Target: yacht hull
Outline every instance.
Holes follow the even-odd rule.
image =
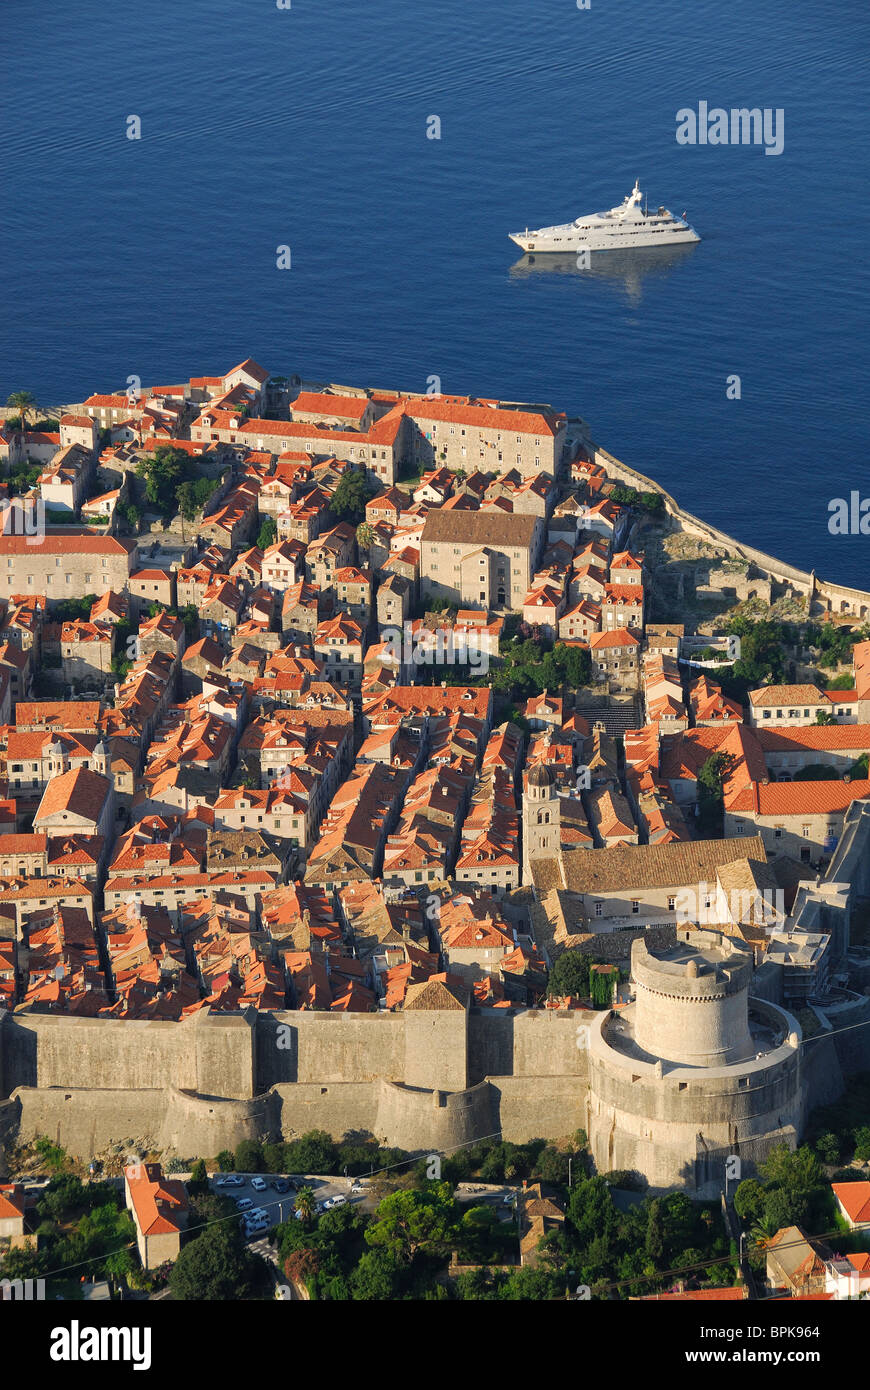
[[[510,239],[525,252],[544,253],[578,253],[584,250],[592,252],[657,248],[689,243],[695,243],[702,240],[692,228],[643,233],[635,230],[623,233],[616,229],[605,234],[588,233],[582,235],[569,227],[554,233],[548,230],[545,234],[533,232],[509,234]]]

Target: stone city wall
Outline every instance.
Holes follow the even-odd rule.
[[[755,564],[761,571],[780,583],[790,585],[835,612],[849,613],[862,617],[870,615],[870,592],[822,580],[738,540],[685,510],[659,483],[617,459],[606,450],[590,443],[593,460],[605,468],[609,476],[639,490],[659,493],[664,501],[666,511],[679,529],[711,544],[727,548],[730,553]]]

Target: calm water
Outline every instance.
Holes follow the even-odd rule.
[[[661,481],[688,507],[749,541],[829,577],[870,587],[869,538],[831,537],[826,502],[855,488],[870,496],[867,464],[866,199],[861,153],[869,131],[865,55],[870,23],[865,5],[749,0],[594,0],[586,13],[571,0],[296,0],[287,12],[263,0],[152,0],[145,7],[111,7],[99,0],[58,7],[3,0],[4,78],[0,95],[4,309],[0,323],[0,397],[23,386],[45,401],[71,400],[138,375],[147,383],[224,370],[249,353],[271,368],[344,381],[419,389],[436,373],[444,390],[544,400],[587,417],[599,442]],[[637,176],[654,204],[684,210],[705,240],[675,258],[593,259],[593,272],[520,266],[506,231],[565,219],[621,201]],[[674,139],[676,110],[701,102],[785,109],[785,150],[772,158],[759,147],[680,147]],[[276,270],[276,247],[291,246],[292,270]],[[142,140],[124,138],[129,114],[141,116]],[[726,400],[725,378],[741,377],[742,399]],[[441,141],[424,138],[429,115],[442,119]]]

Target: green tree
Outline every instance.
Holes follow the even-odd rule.
[[[235,1152],[235,1171],[242,1173],[261,1173],[265,1167],[264,1163],[262,1146],[258,1141],[250,1140],[242,1140],[237,1146]]]
[[[649,1203],[645,1241],[645,1252],[648,1259],[657,1265],[661,1260],[664,1253],[664,1229],[661,1211],[661,1204],[658,1199],[654,1199]]]
[[[588,1245],[596,1235],[603,1234],[609,1239],[615,1237],[619,1223],[607,1181],[601,1176],[594,1176],[574,1185],[570,1195],[567,1214],[581,1245]]]
[[[864,1125],[859,1127],[854,1131],[855,1145],[854,1158],[860,1162],[864,1162],[870,1160],[870,1126]]]
[[[557,958],[549,975],[547,990],[547,997],[571,997],[586,998],[589,992],[589,958],[578,950],[566,950]]]
[[[336,1171],[337,1147],[331,1136],[325,1131],[314,1130],[306,1133],[298,1139],[287,1144],[285,1158],[287,1173],[328,1174]]]
[[[361,521],[356,528],[356,540],[360,551],[365,552],[369,551],[375,540],[376,533],[373,526],[367,521]]]
[[[824,1174],[818,1157],[808,1145],[803,1145],[792,1152],[785,1143],[774,1147],[760,1166],[761,1174],[768,1188],[778,1187],[790,1193],[807,1196],[824,1183]]]
[[[339,521],[344,520],[355,525],[364,519],[366,503],[373,494],[373,490],[363,471],[354,468],[343,474],[330,500],[330,510]]]
[[[723,780],[732,767],[734,762],[733,755],[719,752],[710,755],[702,765],[698,772],[697,781],[702,799],[721,801],[723,793]]]
[[[22,430],[26,433],[28,417],[31,413],[35,414],[38,408],[36,398],[31,391],[19,390],[11,394],[7,399],[7,407],[17,411],[20,418]]]
[[[277,534],[277,525],[276,520],[272,517],[266,517],[263,521],[257,536],[256,544],[263,552],[276,542]]]
[[[187,481],[180,484],[176,490],[176,498],[182,523],[182,542],[186,540],[184,523],[195,519],[198,513],[198,508],[193,482]]]
[[[734,1208],[741,1221],[745,1223],[751,1223],[758,1219],[764,1210],[764,1187],[755,1179],[747,1179],[739,1183],[734,1193]]]
[[[176,488],[184,475],[187,457],[182,450],[166,446],[161,446],[139,461],[136,467],[137,476],[145,481],[145,493],[147,500],[163,511],[168,510]]]
[[[773,1232],[787,1226],[800,1224],[806,1216],[808,1204],[805,1195],[785,1188],[773,1188],[765,1193],[763,1220],[766,1228],[773,1227]]]
[[[188,1189],[191,1194],[195,1195],[209,1190],[207,1170],[204,1160],[199,1159],[194,1162],[191,1172],[191,1177],[188,1184]]]
[[[286,1147],[283,1142],[264,1143],[262,1150],[265,1171],[271,1173],[281,1173],[285,1171],[285,1159]]]
[[[365,1237],[369,1245],[381,1249],[399,1264],[409,1264],[419,1252],[442,1255],[446,1253],[456,1230],[458,1213],[450,1183],[433,1181],[424,1191],[406,1190],[392,1193],[380,1202],[373,1224],[366,1230]]]
[[[397,1296],[399,1284],[399,1268],[386,1251],[374,1248],[362,1254],[350,1277],[350,1287],[353,1300],[361,1301],[389,1301]]]
[[[184,625],[186,635],[188,640],[198,631],[199,619],[198,609],[192,604],[186,604],[180,610],[179,615]]]
[[[816,1150],[823,1163],[835,1165],[840,1161],[841,1149],[839,1138],[833,1132],[827,1131],[821,1135],[816,1142]]]
[[[306,1226],[312,1224],[315,1207],[315,1200],[313,1190],[306,1186],[299,1190],[296,1199],[296,1210],[302,1213],[301,1220]]]
[[[232,1151],[225,1149],[218,1153],[215,1160],[218,1168],[221,1172],[231,1172],[234,1170],[235,1156]]]
[[[614,977],[610,972],[604,973],[590,970],[590,994],[594,1009],[607,1009],[612,1005]]]
[[[237,1222],[233,1220],[210,1225],[182,1248],[169,1276],[169,1288],[174,1299],[185,1301],[225,1301],[243,1299],[253,1294],[261,1278],[260,1263],[245,1249]]]

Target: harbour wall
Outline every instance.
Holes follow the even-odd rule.
[[[710,544],[726,548],[730,554],[754,564],[763,573],[779,583],[788,585],[805,594],[811,602],[838,614],[847,613],[860,618],[870,616],[870,592],[820,579],[812,572],[803,571],[740,541],[687,511],[657,482],[616,458],[606,450],[590,442],[588,446],[594,461],[602,466],[608,474],[629,486],[661,495],[666,511],[678,529]]]

